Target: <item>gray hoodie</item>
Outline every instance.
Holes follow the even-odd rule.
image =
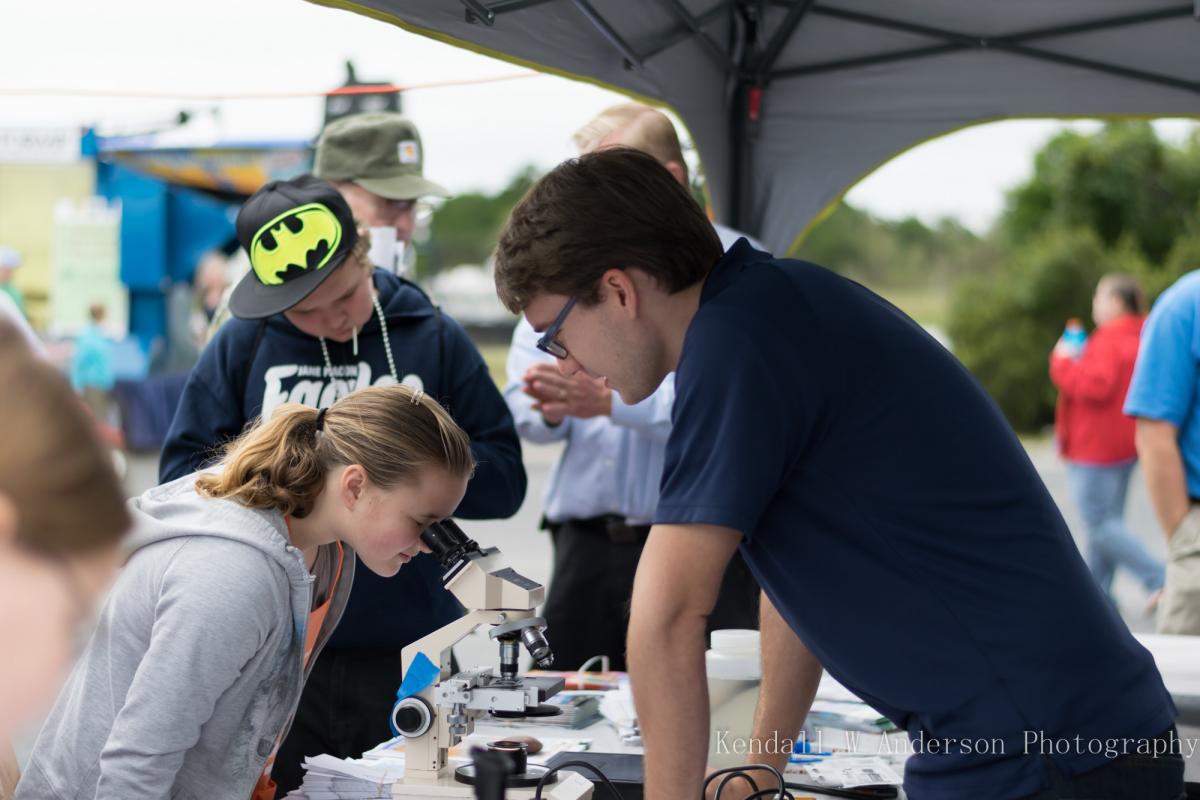
[[[135,521],[129,558],[103,608],[97,628],[38,737],[31,760],[16,793],[18,800],[96,798],[131,800],[146,798],[248,800],[275,744],[287,728],[298,703],[304,678],[303,653],[314,582],[299,550],[290,544],[284,519],[278,512],[248,509],[232,501],[202,498],[194,491],[194,474],[153,489],[129,502]],[[309,664],[313,662],[341,615],[353,580],[354,557],[349,549]]]

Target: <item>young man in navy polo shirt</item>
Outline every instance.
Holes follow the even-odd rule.
[[[647,797],[695,799],[704,773],[707,717],[703,629],[727,561],[739,547],[762,586],[763,679],[751,753],[799,732],[823,668],[910,734],[916,754],[907,762],[905,788],[911,800],[1110,798],[1176,800],[1184,792],[1174,707],[1153,662],[1095,586],[1054,503],[997,407],[963,366],[903,313],[864,288],[812,264],[772,258],[741,241],[725,254],[701,209],[651,157],[629,150],[606,150],[566,162],[544,177],[515,210],[498,248],[495,279],[503,302],[526,316],[564,371],[602,377],[630,404],[645,398],[674,369],[677,394],[656,521],[638,568],[627,654],[646,748]],[[752,758],[782,769],[787,754]]]

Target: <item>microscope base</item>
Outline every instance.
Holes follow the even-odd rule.
[[[408,784],[401,782],[392,785],[393,797],[408,800],[474,800],[474,787],[458,782],[452,773],[441,777],[436,782]],[[542,800],[590,800],[593,793],[593,784],[589,779],[575,772],[563,771],[558,774],[558,780],[543,787]],[[536,788],[508,788],[505,793],[506,800],[531,800],[534,796]]]

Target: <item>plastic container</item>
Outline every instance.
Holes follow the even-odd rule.
[[[760,635],[757,630],[715,630],[711,637],[711,647],[706,653],[706,663],[710,710],[709,765],[715,767],[735,766],[744,762],[750,742],[761,677]]]
[[[1087,340],[1087,334],[1082,322],[1077,318],[1072,318],[1067,321],[1062,338],[1064,344],[1071,358],[1078,358],[1082,353]]]

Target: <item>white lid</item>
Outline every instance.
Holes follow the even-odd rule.
[[[757,654],[760,649],[760,632],[756,630],[744,629],[724,629],[713,631],[711,635],[711,650],[729,654]]]

